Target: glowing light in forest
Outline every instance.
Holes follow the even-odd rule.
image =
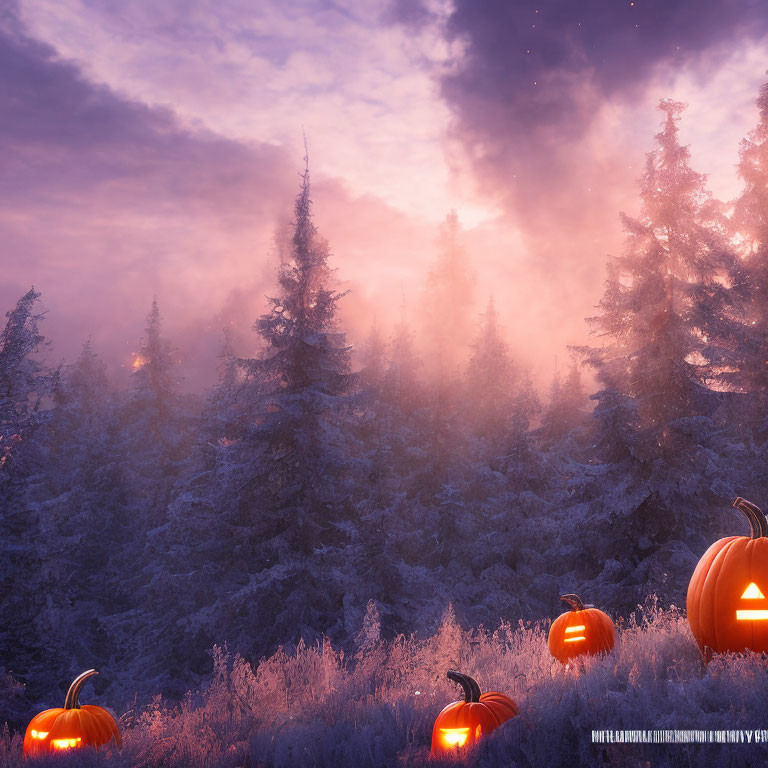
[[[136,371],[143,367],[147,362],[145,358],[140,355],[136,355],[132,362],[132,370]]]

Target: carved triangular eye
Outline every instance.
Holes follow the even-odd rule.
[[[763,599],[765,597],[757,585],[752,581],[747,587],[742,596],[742,599]]]

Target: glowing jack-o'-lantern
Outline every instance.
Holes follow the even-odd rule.
[[[585,605],[576,594],[562,595],[561,600],[569,606],[570,610],[560,615],[551,625],[548,638],[549,649],[553,656],[564,664],[574,657],[585,654],[593,655],[610,651],[614,645],[614,627],[609,615],[591,605]]]
[[[447,677],[462,686],[464,699],[452,703],[445,707],[438,716],[433,727],[431,750],[434,755],[449,753],[471,745],[506,721],[518,714],[518,708],[514,701],[503,694],[496,692],[481,693],[480,687],[472,677],[449,670]]]
[[[63,708],[48,709],[36,715],[29,724],[24,737],[23,750],[25,755],[31,756],[90,746],[97,747],[114,740],[118,747],[121,746],[121,737],[117,724],[111,714],[100,706],[79,704],[79,694],[86,680],[92,676],[98,674],[96,670],[91,669],[78,676],[71,685],[68,691]]]
[[[744,514],[750,525],[750,536],[733,536],[720,539],[710,546],[697,565],[690,582],[687,595],[687,613],[692,632],[705,658],[709,659],[713,652],[768,651],[768,600],[765,596],[768,592],[768,521],[759,507],[739,497],[732,504]]]

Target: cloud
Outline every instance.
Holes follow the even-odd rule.
[[[31,283],[41,290],[48,315],[42,331],[54,341],[51,358],[72,360],[89,335],[116,374],[129,368],[153,295],[158,294],[167,332],[178,349],[187,388],[196,389],[212,381],[223,323],[237,323],[245,355],[257,348],[249,327],[265,306],[265,296],[275,291],[274,229],[290,215],[299,180],[301,153],[294,157],[276,144],[232,139],[181,119],[173,109],[141,103],[87,77],[77,63],[64,59],[53,47],[31,36],[12,5],[5,4],[0,19],[0,146],[4,159],[0,172],[1,306],[8,309]],[[392,292],[399,296],[402,284],[415,281],[415,266],[430,260],[432,231],[428,224],[389,207],[375,196],[357,193],[341,180],[314,173],[317,223],[330,240],[339,279],[355,290],[345,303],[344,320],[360,338],[377,313],[371,303],[380,302],[379,319],[385,323]],[[373,274],[377,277],[371,290],[366,286]]]
[[[745,0],[611,0],[550,0],[541,3],[536,0],[489,0],[480,4],[469,0],[456,0],[444,24],[444,34],[463,51],[452,68],[440,76],[441,91],[455,118],[454,131],[478,171],[484,188],[503,195],[508,205],[538,226],[553,218],[574,226],[592,206],[583,197],[596,197],[597,178],[605,189],[614,178],[619,186],[626,185],[628,165],[621,157],[639,138],[631,125],[616,126],[616,111],[643,99],[649,85],[663,78],[670,84],[680,69],[693,66],[703,81],[749,41],[763,38],[768,30],[768,18],[759,4]],[[608,124],[619,132],[609,137],[603,127]]]
[[[345,178],[358,194],[372,194],[405,211],[439,222],[451,206],[461,205],[468,213],[475,200],[452,186],[442,147],[449,112],[439,97],[425,62],[442,60],[446,52],[445,42],[429,25],[417,32],[381,23],[384,0],[303,0],[287,3],[276,0],[190,0],[158,4],[152,0],[117,3],[104,0],[22,0],[23,17],[35,35],[51,42],[59,51],[77,60],[83,71],[121,93],[146,103],[170,104],[185,123],[204,126],[231,139],[300,147],[302,125],[310,135],[315,172]],[[487,207],[470,212],[475,220],[490,216]],[[403,183],[403,167],[408,168],[408,183]]]
[[[485,143],[488,152],[500,151],[498,137],[506,135],[504,146],[533,147],[584,136],[594,118],[597,105],[604,101],[636,98],[662,67],[679,67],[693,59],[706,71],[715,71],[734,49],[748,40],[763,37],[768,29],[768,18],[759,4],[745,0],[645,0],[609,2],[602,0],[550,0],[544,3],[533,0],[473,2],[469,0],[457,0],[444,28],[448,38],[462,42],[464,53],[454,70],[442,78],[442,92],[468,134]]]
[[[591,314],[601,292],[606,254],[623,247],[618,212],[637,210],[636,179],[641,175],[644,153],[651,149],[659,120],[654,103],[664,95],[691,102],[690,121],[682,120],[682,139],[693,143],[693,159],[705,173],[713,165],[720,189],[730,196],[736,185],[725,176],[732,175],[739,138],[755,121],[748,92],[753,94],[763,73],[768,19],[761,4],[745,0],[546,0],[486,0],[455,0],[449,5],[438,5],[432,23],[441,29],[455,56],[449,66],[434,70],[443,99],[451,111],[454,150],[473,168],[480,192],[502,203],[511,223],[522,231],[529,255],[522,271],[527,282],[536,283],[538,306],[530,316],[534,325],[547,328],[554,345],[584,337],[583,317]],[[405,25],[424,26],[424,2],[416,15],[394,0],[390,12]]]
[[[584,342],[583,317],[591,314],[600,292],[605,254],[619,245],[618,211],[635,205],[635,180],[657,125],[652,101],[663,94],[691,101],[691,121],[681,125],[684,141],[690,134],[699,169],[716,157],[725,173],[735,162],[736,140],[754,121],[749,108],[750,77],[766,50],[748,42],[764,29],[738,4],[719,30],[707,1],[700,20],[652,2],[639,18],[657,18],[667,26],[634,45],[622,19],[630,6],[552,2],[537,15],[531,3],[429,3],[389,5],[379,1],[287,4],[233,0],[127,4],[100,0],[23,0],[21,7],[5,2],[0,15],[0,98],[0,237],[3,243],[0,301],[7,308],[32,283],[42,290],[49,310],[46,333],[54,338],[54,355],[71,359],[88,334],[117,371],[130,360],[156,292],[191,389],[211,381],[222,323],[238,323],[244,353],[253,352],[250,325],[275,287],[271,237],[276,223],[290,215],[301,163],[301,124],[309,133],[318,226],[330,242],[338,279],[353,291],[342,301],[342,323],[358,343],[374,318],[384,331],[399,314],[403,293],[413,318],[427,268],[434,257],[435,224],[456,205],[478,276],[478,312],[493,292],[519,357],[529,351],[546,375],[565,344]],[[491,203],[462,187],[461,170],[468,162]],[[519,49],[533,32],[523,25],[527,13],[542,17],[538,48]],[[462,151],[449,156],[458,171],[451,181],[442,143],[452,118],[451,135]],[[497,201],[504,203],[507,220],[490,218]],[[591,26],[579,37],[575,8]]]
[[[0,22],[0,147],[4,160],[0,172],[0,225],[3,271],[0,300],[6,308],[33,282],[41,291],[49,311],[45,332],[54,339],[53,356],[72,359],[82,341],[90,335],[115,369],[127,363],[141,333],[152,296],[157,293],[170,330],[183,348],[205,330],[213,348],[218,330],[205,327],[233,285],[253,283],[266,290],[265,261],[275,220],[290,207],[297,181],[296,168],[284,151],[272,145],[232,141],[203,130],[186,128],[172,111],[127,99],[84,77],[74,63],[61,59],[53,48],[30,37],[12,5],[5,4]],[[194,362],[185,373],[198,384],[202,373]]]

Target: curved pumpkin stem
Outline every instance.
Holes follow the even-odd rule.
[[[82,688],[87,679],[99,673],[94,669],[90,669],[77,676],[70,686],[65,701],[64,708],[67,710],[79,708],[79,695]]]
[[[757,505],[740,497],[733,502],[733,507],[737,508],[746,516],[750,523],[751,531],[751,538],[755,539],[763,537],[768,537],[768,521],[765,515]]]
[[[573,594],[569,594],[561,596],[560,600],[569,606],[570,610],[575,611],[579,611],[587,609],[585,605],[577,595]]]
[[[481,690],[478,683],[474,679],[467,675],[453,671],[447,671],[447,677],[461,686],[463,690],[465,698],[465,702],[470,703],[474,703],[479,702],[481,694]]]

